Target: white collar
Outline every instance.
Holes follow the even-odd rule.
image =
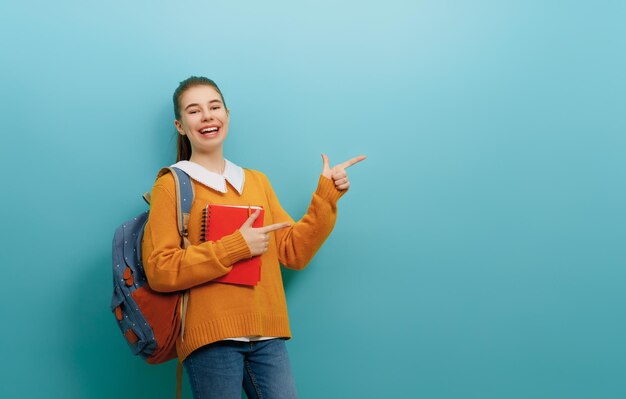
[[[202,166],[194,162],[188,161],[180,161],[170,166],[175,167],[180,169],[187,173],[190,177],[206,186],[222,193],[226,193],[227,191],[226,181],[228,181],[237,191],[240,195],[242,194],[245,177],[243,168],[225,159],[225,166],[223,174],[219,174],[208,170]]]

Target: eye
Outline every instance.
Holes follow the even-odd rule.
[[[192,110],[188,113],[193,114],[199,112],[198,110]]]
[[[213,106],[215,107],[211,107],[211,110],[214,110],[222,108],[219,106]]]

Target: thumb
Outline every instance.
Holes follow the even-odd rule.
[[[323,174],[328,177],[330,177],[330,170],[329,161],[328,157],[324,154],[323,153],[321,154],[323,161],[323,169],[322,174]]]
[[[243,223],[241,227],[244,227],[251,228],[254,222],[257,218],[260,213],[260,209],[256,209],[255,212],[250,215],[247,220]]]

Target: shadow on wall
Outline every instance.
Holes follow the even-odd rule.
[[[283,282],[284,288],[288,303],[289,303],[289,299],[288,299],[290,291],[295,289],[295,287],[298,283],[301,278],[302,271],[288,269],[281,265],[281,271]]]

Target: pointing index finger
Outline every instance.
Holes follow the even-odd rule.
[[[362,155],[351,159],[339,165],[338,166],[343,169],[345,169],[367,158],[365,157],[367,156]]]
[[[282,222],[284,223],[279,223],[259,228],[260,231],[264,233],[268,233],[277,230],[287,227],[291,226],[291,224],[287,222]]]

